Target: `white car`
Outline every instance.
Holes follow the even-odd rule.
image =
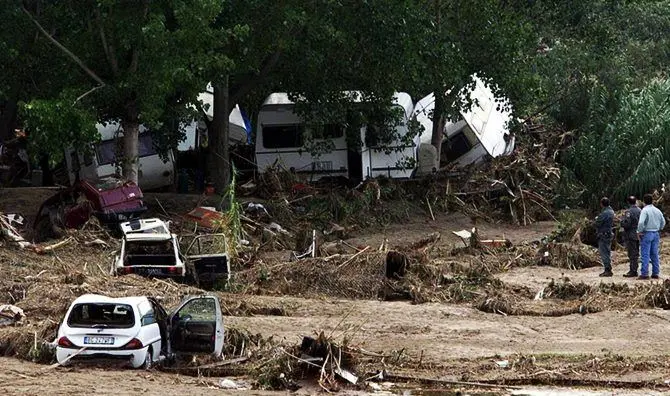
[[[177,236],[169,231],[167,223],[159,219],[154,218],[150,219],[138,219],[120,224],[123,235],[120,254],[115,259],[115,272],[120,275],[133,273],[148,276],[184,277],[186,273],[186,267],[183,259],[179,253],[179,248]]]
[[[127,360],[133,368],[150,368],[153,364],[180,353],[207,353],[217,356],[221,356],[224,340],[224,330],[220,304],[217,298],[211,295],[193,296],[185,298],[177,308],[169,314],[155,299],[147,297],[135,297],[113,298],[101,295],[87,294],[76,299],[69,308],[59,329],[57,337],[56,355],[58,363],[65,365],[78,360]]]

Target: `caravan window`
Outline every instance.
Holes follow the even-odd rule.
[[[107,165],[115,162],[116,153],[123,153],[123,146],[121,138],[118,140],[109,140],[101,142],[97,145],[96,150],[98,161],[98,165]],[[157,153],[153,145],[152,137],[150,133],[144,133],[139,135],[138,146],[138,155],[140,158],[158,154]]]
[[[443,146],[443,157],[446,156],[447,162],[451,162],[456,160],[466,153],[471,150],[472,146],[466,135],[463,129],[452,136],[448,138],[447,142]]]
[[[339,124],[327,124],[323,125],[315,126],[314,137],[318,139],[333,139],[340,138],[344,136],[344,129],[343,125]]]
[[[113,163],[116,157],[115,152],[121,150],[120,144],[117,149],[117,142],[114,140],[107,140],[109,141],[104,141],[98,144],[96,148],[96,152],[98,161],[98,165],[105,165]]]
[[[295,148],[302,147],[303,143],[303,139],[304,127],[301,125],[274,125],[270,126],[263,126],[262,130],[263,146],[268,149],[281,148]]]

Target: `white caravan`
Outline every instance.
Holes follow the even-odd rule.
[[[244,118],[238,105],[229,113],[229,143],[232,145],[246,144],[248,141],[248,133]],[[204,121],[194,121],[184,128],[185,136],[185,140],[178,145],[178,151],[184,151],[192,150],[202,145],[198,137],[206,135],[206,125]],[[202,105],[205,115],[209,121],[213,121],[213,88],[211,84],[208,84],[206,91],[198,95],[198,100]]]
[[[82,179],[92,181],[98,180],[120,173],[116,163],[116,155],[121,149],[120,145],[121,139],[116,139],[123,136],[123,130],[118,122],[110,122],[106,124],[95,124],[102,141],[93,145],[92,155],[87,155],[72,148],[66,150],[65,159],[71,185],[76,179],[77,167],[79,167],[79,175]],[[162,160],[155,149],[150,131],[141,124],[140,129],[138,149],[139,164],[138,177],[138,184],[143,190],[148,190],[171,186],[174,180],[174,158],[172,152],[168,152],[167,161]]]
[[[435,106],[434,94],[432,93],[417,102],[414,111],[414,117],[424,128],[421,139],[419,174],[426,174],[439,167],[440,163],[450,163],[460,166],[464,166],[480,162],[488,155],[492,157],[509,154],[513,151],[515,142],[514,137],[508,130],[508,123],[511,119],[511,110],[501,108],[505,101],[499,99],[498,104],[490,88],[474,75],[475,87],[470,93],[473,104],[469,110],[460,112],[463,119],[445,125],[441,154],[441,160],[436,158],[434,149],[431,144],[433,122],[429,117]]]
[[[259,172],[264,172],[273,165],[278,165],[299,175],[305,180],[314,181],[327,176],[336,177],[340,176],[355,179],[364,179],[383,175],[392,178],[404,178],[411,177],[417,160],[417,150],[419,143],[419,136],[415,137],[411,144],[402,143],[399,138],[385,150],[365,146],[367,126],[361,128],[361,148],[351,149],[347,146],[345,129],[340,125],[331,124],[323,126],[322,139],[314,139],[313,145],[327,144],[331,149],[314,156],[306,144],[306,138],[310,132],[300,117],[293,111],[295,103],[291,101],[286,93],[272,93],[261,106],[258,116],[256,140],[256,160]],[[402,120],[395,129],[400,138],[408,133],[408,124],[413,108],[411,97],[405,93],[395,93],[392,106],[398,106],[403,112]],[[347,92],[353,102],[360,102],[360,94],[356,92]]]
[[[123,135],[123,130],[118,122],[113,121],[105,124],[97,123],[96,127],[101,138],[100,142],[93,145],[92,155],[87,155],[72,148],[66,150],[65,157],[70,181],[72,185],[76,179],[77,167],[78,163],[80,177],[85,180],[94,181],[117,174],[119,170],[115,163],[116,153],[120,152],[120,139]],[[172,186],[174,182],[175,172],[175,164],[173,152],[169,150],[166,160],[161,159],[156,150],[150,132],[144,125],[140,125],[140,130],[138,150],[139,161],[138,184],[142,189],[147,190],[157,189]],[[247,142],[247,135],[246,126],[239,107],[235,107],[229,115],[231,144],[243,144]],[[178,145],[179,152],[197,148],[199,131],[207,130],[203,121],[194,121],[180,126],[185,133],[186,139]],[[198,98],[205,106],[206,114],[210,121],[213,117],[213,96],[210,85],[208,90],[200,94]]]

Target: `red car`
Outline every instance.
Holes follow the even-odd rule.
[[[122,181],[115,179],[108,179],[94,184],[87,181],[79,181],[73,187],[61,190],[51,197],[44,201],[39,210],[34,223],[34,239],[38,241],[55,237],[62,237],[63,229],[81,227],[93,216],[97,217],[101,223],[113,229],[120,223],[137,217],[147,210],[142,199],[143,195],[139,187],[135,183]]]

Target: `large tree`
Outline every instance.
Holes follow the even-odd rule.
[[[208,0],[188,1],[116,1],[100,0],[57,2],[32,2],[32,9],[16,2],[23,13],[22,17],[31,21],[35,32],[39,32],[41,40],[51,45],[44,49],[52,57],[60,59],[63,65],[53,83],[64,91],[81,93],[73,102],[72,106],[80,105],[95,109],[97,119],[102,122],[119,121],[123,129],[123,176],[129,180],[137,182],[138,172],[138,137],[140,124],[156,127],[166,114],[169,103],[176,103],[185,109],[189,103],[194,103],[196,95],[206,82],[193,67],[197,66],[197,56],[201,54],[197,34],[200,24],[208,25],[220,12],[220,2]],[[225,59],[224,54],[209,54],[210,63]],[[49,133],[63,136],[63,143],[67,144],[67,131],[49,131]]]

